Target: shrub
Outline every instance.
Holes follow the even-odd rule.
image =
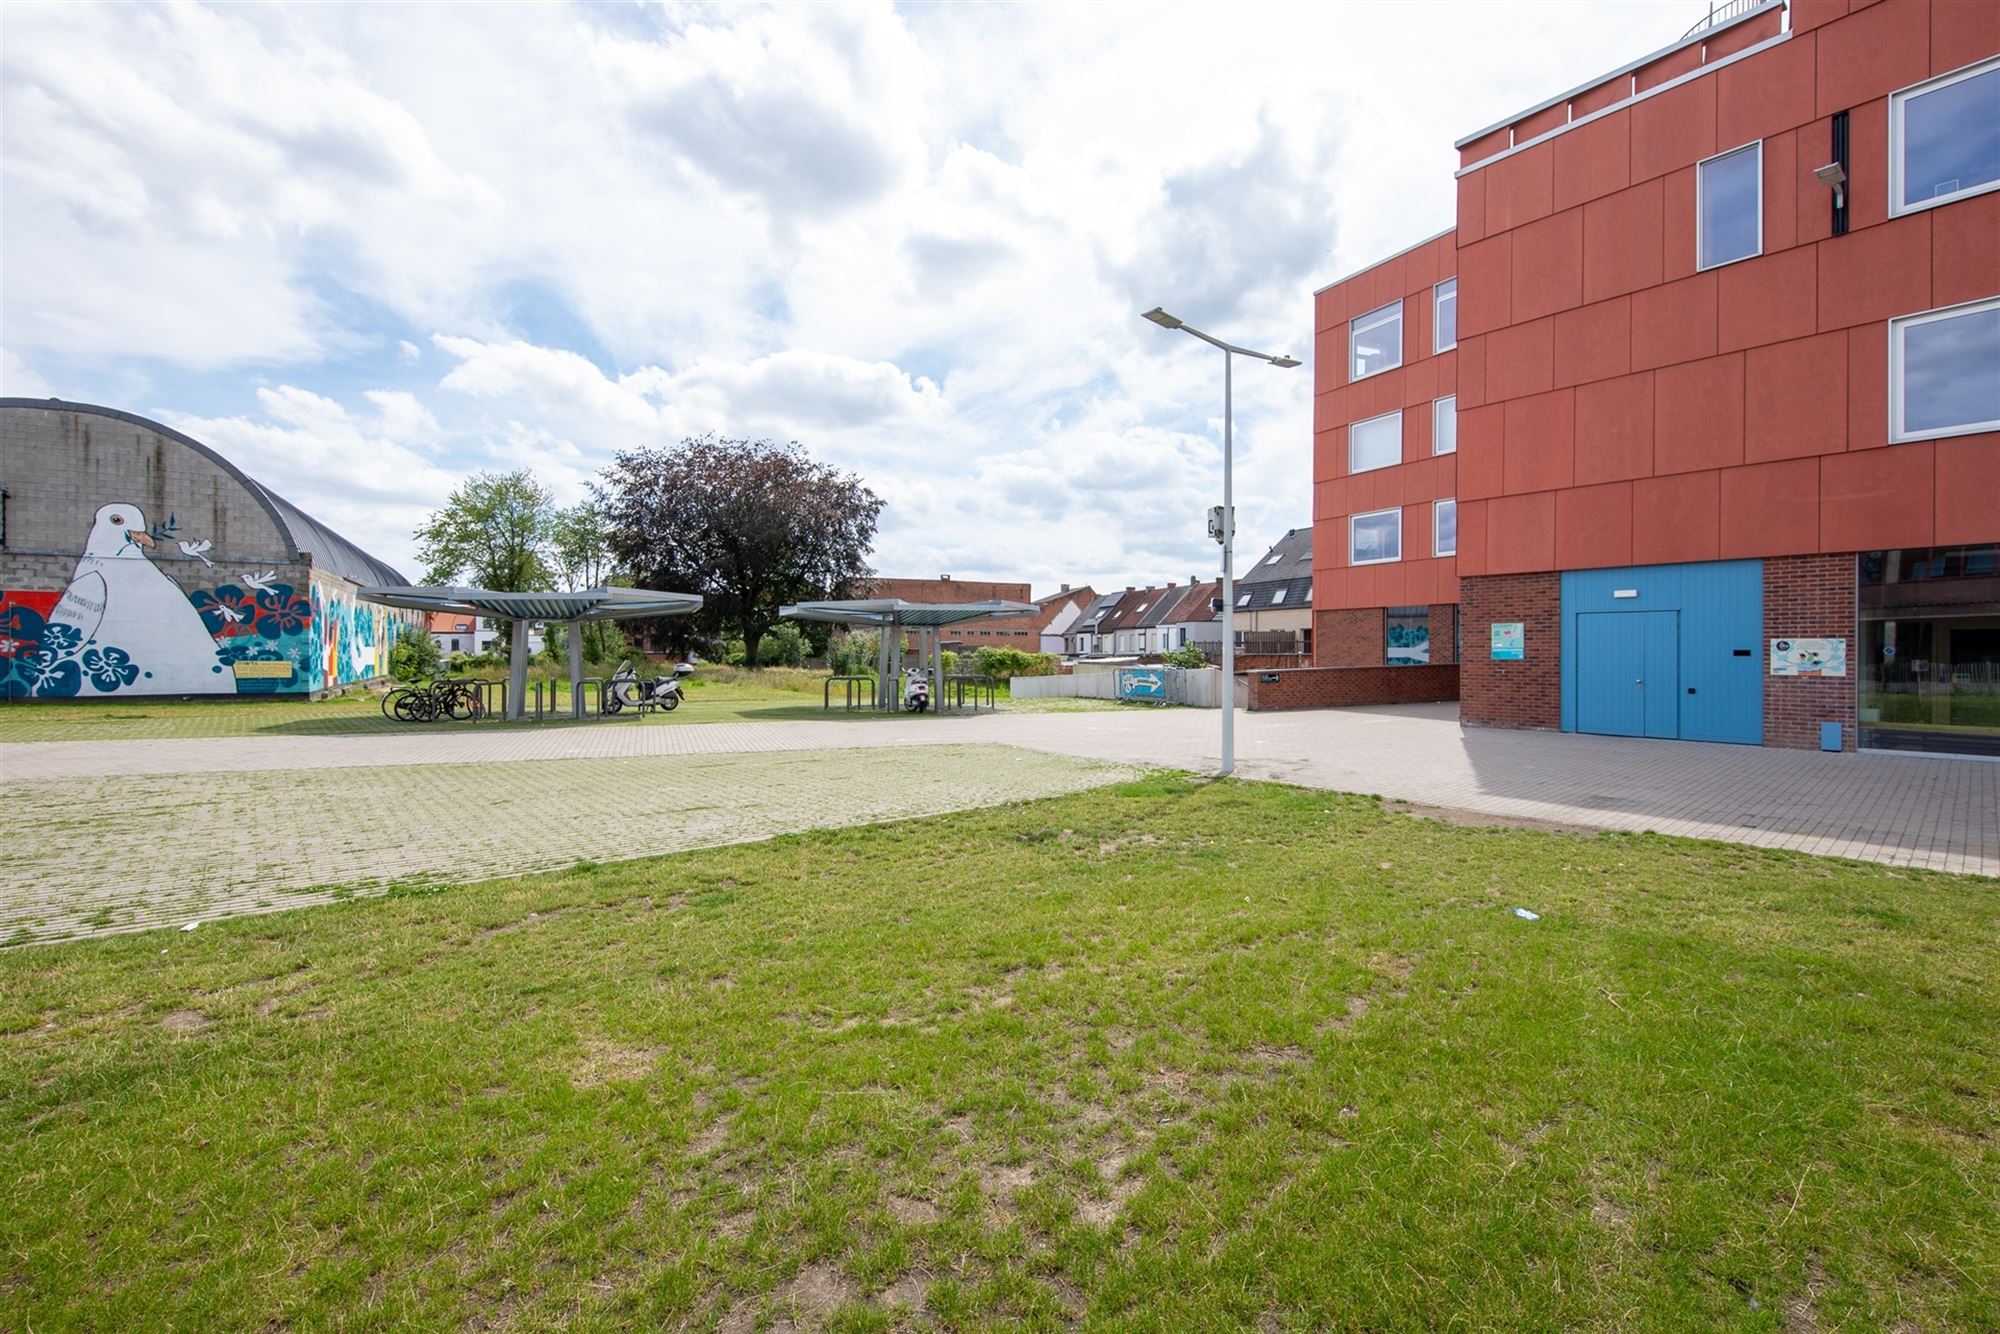
[[[833,675],[872,675],[875,669],[876,657],[879,647],[879,638],[873,633],[844,633],[835,636],[830,642],[828,649],[829,667]]]
[[[442,655],[436,643],[427,632],[417,626],[404,626],[399,631],[390,652],[390,673],[397,679],[407,681],[438,675],[443,665]]]
[[[808,655],[808,643],[797,626],[789,622],[779,622],[760,638],[758,649],[758,665],[762,667],[803,667]]]
[[[979,648],[974,655],[974,671],[981,675],[997,678],[1054,675],[1060,672],[1060,658],[1056,654],[1032,653],[1008,647],[989,646]]]
[[[1166,651],[1162,655],[1163,664],[1170,667],[1192,669],[1208,667],[1209,663],[1205,652],[1199,645],[1190,644]]]

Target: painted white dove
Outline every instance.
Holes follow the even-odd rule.
[[[273,584],[276,577],[276,570],[267,570],[261,574],[245,571],[239,577],[256,592],[269,594],[274,592]]]
[[[193,542],[182,540],[178,542],[178,546],[183,555],[194,558],[200,559],[205,566],[213,566],[214,562],[207,557],[204,553],[213,547],[213,540],[205,539],[198,542]]]
[[[229,606],[218,602],[213,608],[228,624],[238,624],[244,619],[244,614]]]
[[[73,626],[86,646],[122,649],[143,675],[124,689],[134,693],[235,693],[235,677],[219,667],[215,641],[185,593],[152,562],[146,552],[155,545],[143,512],[135,505],[117,503],[101,506],[67,587],[49,616],[49,623]],[[101,693],[87,673],[82,686],[85,694]]]

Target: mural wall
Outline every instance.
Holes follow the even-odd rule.
[[[306,590],[279,579],[276,570],[225,572],[206,556],[212,543],[179,538],[174,519],[151,527],[138,506],[116,502],[99,507],[82,554],[65,588],[50,590],[0,590],[0,698],[67,698],[109,695],[306,693],[387,674],[389,651],[401,622],[415,617],[360,601],[345,582],[313,576]],[[154,563],[153,554],[169,541],[215,574],[214,584],[186,591]]]

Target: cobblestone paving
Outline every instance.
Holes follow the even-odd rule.
[[[0,832],[6,879],[0,886],[0,943],[16,944],[155,927],[322,903],[417,883],[460,882],[765,838],[786,832],[899,819],[1073,792],[1134,776],[1136,767],[994,745],[939,745],[916,749],[521,760],[501,766],[461,763],[289,768],[258,767],[157,774],[122,771],[7,783]]]

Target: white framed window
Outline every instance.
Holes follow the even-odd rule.
[[[1456,396],[1452,395],[1435,400],[1433,431],[1434,455],[1439,455],[1455,453],[1457,449],[1456,428]]]
[[[1761,140],[1697,163],[1696,189],[1697,227],[1697,269],[1709,269],[1761,254],[1762,216]]]
[[[1434,505],[1434,555],[1440,557],[1456,555],[1456,500],[1451,498],[1437,500]]]
[[[1350,565],[1366,565],[1400,560],[1402,511],[1399,507],[1350,515]]]
[[[1245,592],[1238,597],[1237,604],[1237,608],[1242,608],[1248,605],[1252,596],[1250,592]]]
[[[1903,442],[2000,429],[2000,347],[2000,296],[1892,320],[1889,341],[1889,380],[1890,440]]]
[[[1349,473],[1355,474],[1393,465],[1402,462],[1402,412],[1398,410],[1381,416],[1353,423],[1349,428]]]
[[[1354,319],[1350,324],[1351,381],[1357,381],[1387,370],[1394,369],[1402,364],[1402,301],[1398,300]]]
[[[1275,606],[1284,602],[1286,597],[1287,590],[1283,585],[1274,590],[1271,600],[1271,605]]]
[[[1434,352],[1441,353],[1456,346],[1457,342],[1456,289],[1456,278],[1452,277],[1434,286]]]
[[[1891,216],[2000,188],[2000,56],[1892,94],[1889,107]]]

